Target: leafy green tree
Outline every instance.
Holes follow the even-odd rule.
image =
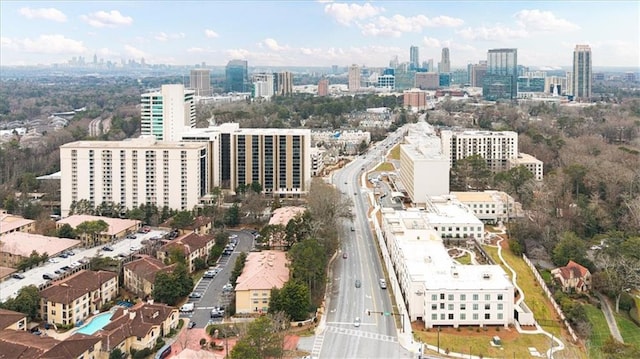
[[[237,226],[240,222],[240,209],[238,204],[234,203],[227,211],[226,215],[225,216],[225,221],[228,226]]]
[[[243,269],[246,262],[247,255],[245,252],[241,252],[243,253],[240,253],[236,260],[234,264],[234,268],[232,272],[230,277],[229,282],[235,287],[237,279],[242,273]]]
[[[559,266],[564,266],[571,260],[572,260],[580,264],[586,265],[585,261],[587,248],[585,242],[579,238],[578,238],[576,234],[572,232],[564,232],[553,250],[552,261]]]
[[[195,219],[192,212],[190,211],[179,211],[173,218],[172,223],[172,227],[175,229],[184,229],[194,224]]]
[[[246,333],[238,341],[231,352],[231,359],[253,359],[276,358],[281,358],[284,353],[284,336],[277,324],[270,316],[261,316],[254,321],[248,324]]]
[[[21,288],[18,292],[17,296],[14,298],[10,298],[5,302],[0,304],[0,307],[6,309],[16,311],[25,314],[31,320],[35,319],[38,315],[40,304],[40,298],[39,289],[33,285],[32,285]]]
[[[138,208],[134,208],[128,211],[127,210],[126,216],[127,218],[136,220],[143,221],[145,220],[145,213],[142,209]]]
[[[186,264],[186,257],[184,252],[182,248],[180,247],[170,247],[168,251],[168,263],[177,263]]]
[[[251,190],[257,194],[261,194],[263,189],[261,184],[259,183],[261,182],[252,182],[250,185]]]
[[[73,228],[67,223],[64,223],[57,231],[57,237],[62,238],[76,239],[76,234]]]
[[[116,272],[119,272],[119,268],[122,263],[118,260],[110,257],[103,256],[95,256],[90,259],[90,266],[91,270],[95,271],[104,270]]]
[[[326,253],[322,245],[317,241],[313,239],[307,239],[293,245],[287,253],[287,256],[290,262],[291,277],[304,283],[313,291],[320,290],[323,286],[325,279],[326,257]]]
[[[195,258],[193,262],[195,270],[197,271],[200,270],[207,268],[207,263],[203,258],[199,257],[197,258]]]
[[[189,275],[184,264],[179,263],[172,273],[160,272],[156,275],[152,295],[155,300],[173,306],[182,298],[189,294],[193,287],[193,280]]]
[[[97,220],[95,221],[86,221],[78,225],[75,230],[78,233],[80,233],[88,244],[94,246],[98,245],[98,235],[103,232],[107,231],[109,227],[107,223],[103,220]]]
[[[273,288],[271,292],[269,308],[269,313],[285,312],[290,318],[295,321],[307,320],[309,312],[308,312],[311,302],[309,289],[306,284],[293,280],[288,280],[281,289]]]
[[[485,159],[479,155],[473,155],[456,161],[451,171],[452,177],[452,181],[457,189],[465,191],[470,189],[477,190],[483,190],[487,188],[492,175]]]
[[[509,186],[509,188],[517,197],[520,200],[528,203],[532,198],[525,196],[525,185],[533,180],[534,176],[532,172],[528,170],[525,166],[518,166],[508,170],[508,171],[497,173],[494,178],[495,178],[496,182],[500,182],[504,183]]]
[[[125,359],[127,356],[127,354],[123,352],[118,348],[114,348],[109,354],[109,359]]]

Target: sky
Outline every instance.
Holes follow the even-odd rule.
[[[640,2],[636,1],[384,1],[358,2],[314,1],[50,1],[41,2],[2,0],[0,4],[0,66],[64,63],[76,55],[92,61],[95,53],[99,59],[115,61],[144,58],[147,64],[193,65],[204,62],[211,66],[222,66],[232,59],[247,59],[250,66],[322,66],[359,64],[371,67],[384,67],[396,55],[401,63],[409,60],[409,47],[414,45],[419,47],[420,62],[431,59],[438,65],[443,47],[449,47],[452,68],[461,67],[486,59],[487,50],[494,48],[518,48],[518,64],[552,69],[571,65],[575,44],[591,45],[593,66],[640,67]]]

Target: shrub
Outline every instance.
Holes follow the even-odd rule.
[[[152,353],[151,349],[147,348],[144,348],[144,349],[137,351],[134,352],[133,348],[132,351],[132,355],[133,359],[144,359],[151,355]]]

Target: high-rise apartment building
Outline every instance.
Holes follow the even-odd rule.
[[[487,71],[483,81],[483,98],[493,101],[501,99],[508,99],[512,100],[517,98],[517,80],[518,76],[517,49],[510,48],[508,49],[491,49],[488,51],[487,64]]]
[[[162,85],[161,90],[142,94],[141,97],[141,135],[154,135],[158,140],[173,141],[177,141],[181,132],[188,128],[195,126],[196,119],[195,114],[194,90],[186,90],[182,84],[172,84],[168,85]]]
[[[249,92],[248,63],[246,60],[232,60],[227,63],[225,74],[226,78],[226,84],[225,88],[227,92]]]
[[[196,96],[211,96],[212,94],[210,75],[210,71],[207,69],[194,69],[190,71],[190,84],[189,88],[193,90]]]
[[[208,176],[210,180],[210,188],[218,187],[234,191],[240,186],[249,185],[253,183],[260,183],[264,192],[270,195],[291,196],[296,197],[308,192],[311,178],[311,162],[310,158],[311,134],[310,129],[258,129],[240,128],[237,123],[226,123],[216,127],[193,129],[182,136],[183,141],[208,142],[210,157],[210,170]]]
[[[141,138],[122,141],[81,141],[65,144],[60,147],[61,181],[61,213],[63,217],[68,215],[74,204],[81,200],[87,200],[91,206],[97,206],[104,202],[119,204],[128,210],[144,204],[151,204],[176,210],[190,210],[199,203],[200,198],[209,192],[208,182],[208,152],[206,143],[190,143],[159,141],[152,137]]]
[[[359,90],[361,85],[361,70],[359,66],[355,64],[354,64],[349,67],[348,76],[348,90],[354,92]]]
[[[410,49],[410,69],[414,70],[420,67],[419,56],[419,48],[416,46],[411,46]]]
[[[518,133],[511,131],[475,131],[471,130],[459,131],[443,130],[441,134],[442,150],[446,157],[450,159],[452,168],[457,161],[475,155],[479,155],[486,160],[489,169],[495,172],[506,170],[508,169],[508,160],[518,156]]]
[[[274,90],[275,86],[274,83],[274,74],[270,73],[259,73],[252,75],[252,97],[257,98],[265,98],[270,99],[274,94]]]
[[[287,96],[293,94],[293,78],[291,72],[286,71],[284,72],[274,73],[274,95],[279,96]]]
[[[439,72],[443,73],[447,73],[451,72],[450,57],[449,48],[446,47],[442,49],[441,60],[440,65]]]
[[[486,74],[487,70],[487,65],[486,61],[480,61],[479,64],[471,65],[470,78],[470,82],[472,87],[482,87],[483,85],[484,78]]]
[[[319,80],[318,85],[318,96],[323,97],[323,96],[327,96],[329,93],[329,83],[328,79],[324,78],[323,78]]]
[[[592,67],[591,48],[587,45],[576,45],[573,55],[572,87],[572,93],[576,99],[588,99],[591,97],[592,87]]]

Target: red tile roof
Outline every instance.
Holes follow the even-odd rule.
[[[0,329],[5,329],[10,326],[14,324],[22,319],[26,317],[26,315],[22,313],[4,309],[0,309]],[[1,355],[0,353],[0,357],[1,359]]]
[[[155,258],[147,256],[143,256],[141,259],[135,260],[124,265],[124,268],[129,270],[138,276],[152,283],[154,282],[156,277],[157,273],[162,272],[171,272],[175,266],[175,264],[170,265],[166,265],[161,261]]]
[[[42,290],[40,294],[44,300],[56,303],[69,304],[78,298],[84,295],[100,288],[102,284],[116,277],[117,273],[106,271],[91,271],[83,270],[59,282],[55,283],[51,286]]]
[[[191,232],[175,239],[162,246],[160,249],[162,251],[167,251],[171,248],[179,248],[183,249],[184,253],[187,254],[191,253],[198,249],[206,247],[207,243],[211,241],[215,241],[215,236],[210,234],[204,235],[198,234]]]
[[[47,337],[37,336],[26,331],[18,331],[5,329],[0,331],[0,358],[5,359],[32,359],[37,358],[60,342],[52,337]]]
[[[76,358],[88,350],[94,347],[101,339],[98,337],[77,333],[58,343],[52,348],[43,354],[39,359],[63,359]]]

